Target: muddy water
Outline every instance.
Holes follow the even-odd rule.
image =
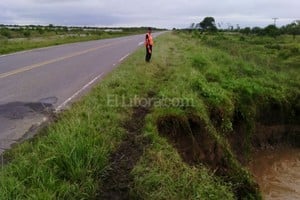
[[[249,168],[259,185],[264,197],[264,199],[269,200],[286,200],[300,200],[300,148],[296,149],[288,148],[282,148],[274,150],[267,150],[261,151],[254,153],[253,161],[249,164]]]

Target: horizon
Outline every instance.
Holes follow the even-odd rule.
[[[172,29],[173,28],[187,28],[193,23],[199,23],[205,16],[211,16],[215,18],[217,24],[220,24],[222,29],[232,26],[236,27],[238,24],[241,28],[248,27],[265,27],[273,22],[273,18],[278,18],[276,22],[278,27],[300,19],[300,15],[298,9],[300,6],[300,1],[294,0],[288,0],[284,1],[280,0],[243,0],[245,1],[227,0],[221,2],[214,0],[208,2],[202,1],[192,2],[188,2],[181,0],[164,1],[154,0],[149,3],[141,2],[137,0],[129,0],[125,2],[120,2],[116,0],[103,1],[95,0],[67,0],[63,1],[55,0],[4,0],[0,2],[0,24],[37,25],[44,25],[53,24],[61,26],[78,26],[101,27],[152,27]]]
[[[0,28],[4,26],[13,27],[24,27],[29,26],[27,27],[34,26],[47,27],[51,26],[56,27],[60,27],[79,28],[96,28],[100,29],[109,28],[115,29],[120,28],[137,28],[139,29],[146,28],[150,27],[156,29],[163,29],[170,30],[174,28],[177,29],[189,29],[192,24],[197,24],[192,22],[186,27],[177,28],[179,27],[168,28],[164,27],[143,26],[103,26],[83,25],[72,25],[52,24],[1,24],[0,22]],[[264,26],[248,26],[240,27],[241,29],[246,28],[253,28],[257,27],[261,28],[265,28],[270,25],[276,25],[277,28],[280,28],[287,25],[295,22],[299,20],[294,20],[290,22],[285,24],[281,23],[279,26],[279,23],[274,24],[274,21]],[[224,30],[231,28],[229,26],[225,27],[219,27],[220,25],[220,23],[216,22],[217,29]],[[233,25],[232,25],[235,30],[238,27]]]

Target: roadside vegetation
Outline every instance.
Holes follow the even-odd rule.
[[[202,33],[198,31],[174,31],[165,34],[156,39],[152,63],[144,63],[144,49],[140,49],[109,75],[86,96],[73,105],[71,109],[59,114],[53,122],[31,141],[27,141],[6,152],[4,156],[7,163],[0,171],[0,199],[84,199],[121,197],[135,199],[261,199],[258,186],[244,166],[251,158],[251,150],[267,145],[286,144],[300,146],[300,138],[296,128],[300,122],[299,116],[300,106],[299,62],[300,38],[284,35],[275,38],[250,35],[219,33]],[[276,132],[269,130],[276,125],[285,126],[284,131]]]
[[[225,28],[223,23],[216,23],[214,17],[205,17],[201,22],[197,23],[192,23],[188,29],[186,30],[199,30],[202,32],[206,31],[211,32],[215,32],[219,31],[220,32],[237,33],[241,33],[246,35],[267,36],[276,38],[277,36],[284,35],[292,35],[294,40],[298,34],[299,36],[300,34],[300,20],[294,20],[292,23],[279,27],[276,26],[276,22],[265,27],[249,27],[241,28],[237,23],[236,27],[232,26],[230,23],[226,24],[229,26]]]
[[[145,33],[146,27],[136,28],[106,28],[84,27],[75,27],[55,26],[51,24],[48,26],[33,26],[35,25],[26,26],[0,25],[0,55],[25,50],[56,45],[93,40],[125,36],[129,35]]]

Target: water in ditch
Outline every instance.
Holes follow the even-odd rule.
[[[264,199],[269,200],[300,200],[300,148],[293,148],[281,147],[283,148],[264,150],[258,151],[254,153],[253,157],[253,161],[250,162],[248,167],[250,171],[254,176],[263,194]]]

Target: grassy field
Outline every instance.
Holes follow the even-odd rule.
[[[299,113],[300,107],[299,98],[300,90],[299,55],[300,43],[287,36],[274,39],[249,36],[220,34],[210,35],[195,33],[171,32],[156,38],[152,63],[144,63],[144,49],[139,50],[128,58],[121,66],[109,75],[86,96],[73,105],[71,109],[59,115],[58,120],[42,131],[41,135],[6,152],[5,157],[9,162],[0,170],[0,199],[86,199],[118,197],[127,197],[137,199],[261,199],[257,185],[243,166],[244,162],[251,158],[251,150],[258,142],[265,143],[263,139],[259,140],[255,134],[258,125],[270,126],[275,124],[292,125],[299,124]],[[290,134],[286,141],[296,141],[296,145],[300,143],[299,137]],[[276,113],[280,117],[273,117]]]
[[[133,29],[125,29],[121,32],[106,32],[101,29],[96,29],[92,31],[86,31],[78,28],[70,31],[63,29],[59,30],[55,30],[54,28],[47,30],[12,30],[0,29],[0,54],[6,54],[26,50],[37,48],[63,44],[70,43],[87,41],[118,37],[136,34],[140,34],[145,33],[146,29],[139,28]]]

